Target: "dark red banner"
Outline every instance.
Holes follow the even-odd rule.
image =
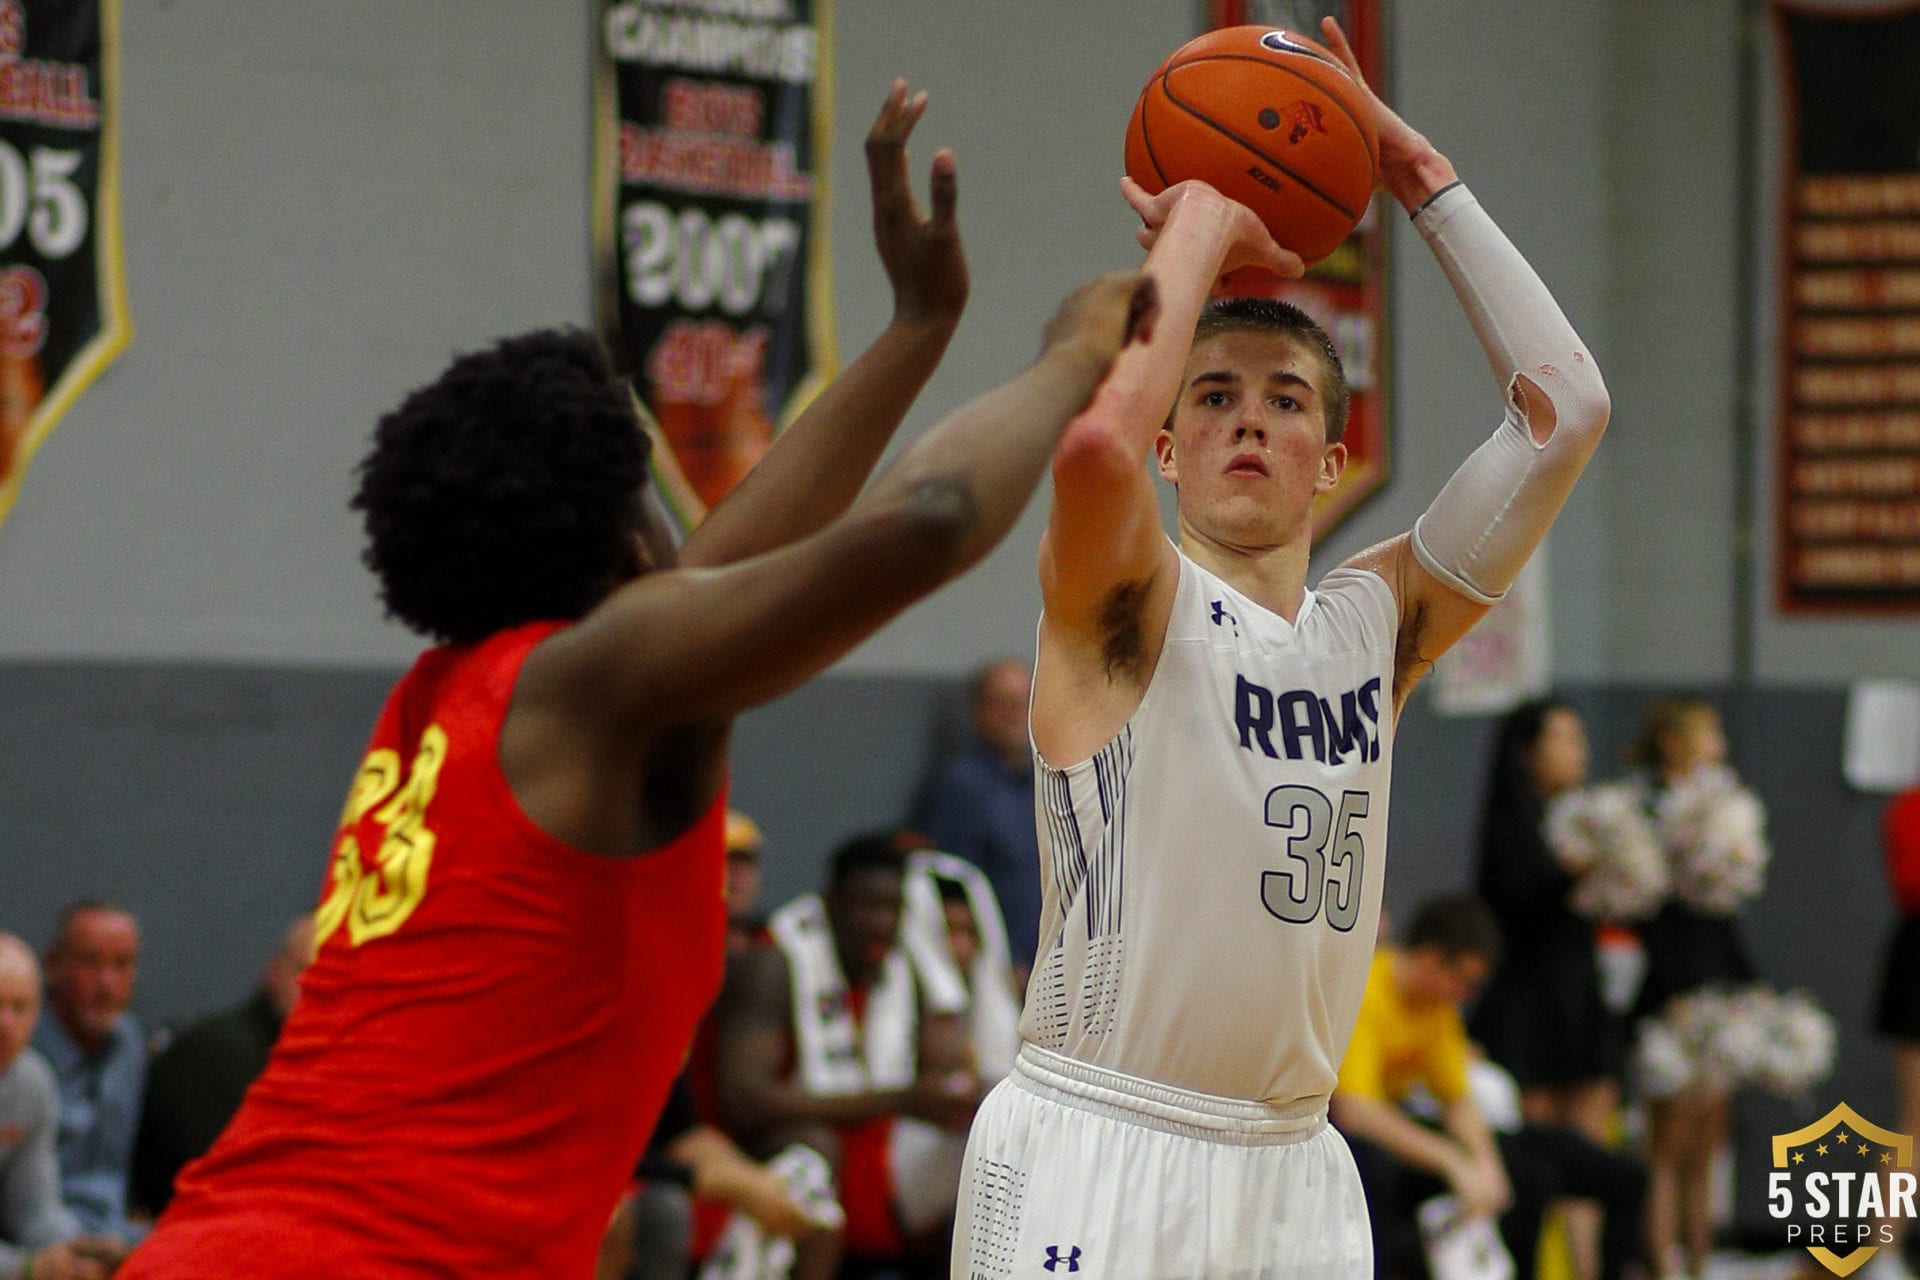
[[[1302,280],[1278,284],[1271,293],[1304,309],[1328,332],[1342,358],[1352,391],[1350,414],[1345,437],[1349,459],[1337,488],[1316,500],[1315,537],[1334,528],[1389,480],[1391,447],[1387,333],[1387,239],[1383,198],[1377,195],[1356,231]],[[1320,18],[1331,15],[1340,22],[1371,85],[1383,84],[1383,0],[1208,0],[1207,17],[1210,27],[1255,24],[1286,28],[1320,41]]]
[[[1776,430],[1776,596],[1786,612],[1920,611],[1920,3],[1835,8],[1773,0],[1772,13],[1782,58],[1783,118],[1778,375]]]

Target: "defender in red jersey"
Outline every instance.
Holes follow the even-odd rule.
[[[597,1241],[719,979],[723,941],[722,842],[728,732],[732,716],[799,685],[914,601],[981,558],[1017,519],[1069,417],[1084,405],[1120,348],[1152,320],[1152,285],[1135,274],[1108,276],[1075,292],[1048,328],[1042,356],[1016,379],[933,427],[861,496],[865,478],[941,355],[966,297],[951,154],[934,159],[931,218],[914,206],[904,145],[926,102],[896,83],[868,139],[878,245],[896,294],[893,322],[676,552],[647,483],[647,444],[627,392],[586,334],[538,332],[461,359],[381,421],[356,495],[388,611],[438,641],[392,692],[347,797],[320,904],[318,955],[270,1064],[221,1141],[181,1175],[173,1204],[121,1274],[132,1280],[242,1273],[253,1277],[586,1276]]]

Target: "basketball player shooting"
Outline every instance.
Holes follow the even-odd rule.
[[[1045,912],[1015,1073],[984,1102],[971,1135],[951,1274],[971,1280],[1080,1274],[1106,1278],[1371,1276],[1367,1213],[1351,1155],[1325,1113],[1362,995],[1379,918],[1395,718],[1418,679],[1506,590],[1557,514],[1604,429],[1609,401],[1595,364],[1535,273],[1458,180],[1450,162],[1368,90],[1360,96],[1381,138],[1380,186],[1412,214],[1484,347],[1506,415],[1409,532],[1365,551],[1307,589],[1311,502],[1341,475],[1347,387],[1329,338],[1298,310],[1266,300],[1206,301],[1221,273],[1272,250],[1268,232],[1248,209],[1195,182],[1151,196],[1127,183],[1163,308],[1153,341],[1127,351],[1053,454],[1054,505],[1038,563],[1043,603],[1032,708]],[[1498,1168],[1462,1162],[1453,1184],[1474,1211],[1495,1209],[1506,1193]],[[1144,458],[1178,489],[1178,546],[1165,536]],[[1341,31],[1329,20],[1326,40],[1357,82],[1361,71]]]
[[[183,1171],[173,1203],[123,1277],[582,1277],[722,972],[726,754],[731,717],[794,687],[992,548],[1022,511],[1060,435],[1126,341],[1152,321],[1152,284],[1131,273],[1102,278],[1066,301],[1029,369],[929,430],[860,497],[861,484],[942,353],[966,294],[951,155],[935,157],[931,218],[914,208],[904,145],[926,102],[897,83],[868,138],[877,241],[895,291],[895,320],[675,553],[648,487],[645,440],[628,394],[587,334],[542,331],[463,358],[381,421],[357,498],[389,611],[438,641],[392,691],[345,807],[317,918],[318,952],[269,1066],[212,1152]]]

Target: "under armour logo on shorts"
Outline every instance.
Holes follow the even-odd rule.
[[[1048,1256],[1043,1266],[1051,1273],[1063,1269],[1070,1273],[1079,1271],[1079,1261],[1082,1251],[1078,1245],[1070,1246],[1067,1254],[1062,1256],[1059,1246],[1048,1246],[1046,1250]]]

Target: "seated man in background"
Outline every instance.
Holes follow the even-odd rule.
[[[157,1217],[171,1200],[174,1179],[182,1167],[208,1149],[238,1109],[249,1085],[264,1069],[285,1020],[298,997],[300,977],[313,958],[314,924],[310,912],[293,921],[264,971],[258,989],[245,1002],[191,1024],[176,1035],[149,1063],[143,1105],[132,1157],[130,1199],[138,1209]]]
[[[794,1240],[812,1230],[837,1230],[842,1220],[837,1208],[826,1196],[832,1189],[822,1182],[813,1197],[787,1183],[780,1169],[752,1160],[721,1130],[699,1119],[685,1075],[676,1081],[636,1175],[639,1189],[622,1201],[602,1245],[594,1280],[682,1280],[690,1274],[694,1256],[696,1220],[693,1210],[694,1197],[741,1212],[755,1224],[763,1239]]]
[[[965,859],[988,875],[1003,915],[1015,965],[1022,984],[1033,963],[1038,938],[1041,907],[1038,838],[1035,818],[1032,751],[1026,725],[1032,674],[1026,664],[1012,659],[989,664],[976,675],[971,685],[970,718],[976,741],[968,750],[943,763],[929,781],[920,802],[915,822],[937,848]]]
[[[1604,1214],[1601,1275],[1617,1280],[1637,1253],[1647,1174],[1636,1160],[1601,1147],[1572,1129],[1521,1124],[1517,1104],[1500,1117],[1500,1133],[1489,1122],[1470,1083],[1474,1055],[1459,1012],[1497,964],[1501,945],[1497,922],[1479,899],[1462,896],[1436,899],[1417,910],[1400,948],[1382,947],[1372,963],[1356,1026],[1331,1101],[1330,1116],[1349,1141],[1365,1187],[1374,1230],[1376,1273],[1381,1276],[1425,1275],[1415,1215],[1418,1204],[1434,1196],[1454,1195],[1463,1219],[1498,1214],[1500,1232],[1521,1280],[1534,1277],[1542,1219],[1550,1201],[1564,1196],[1600,1200]],[[1437,1124],[1415,1116],[1424,1102]]]
[[[900,946],[906,860],[891,834],[853,838],[833,855],[827,893],[803,896],[774,913],[769,926],[775,944],[731,956],[717,1017],[716,1086],[722,1123],[750,1153],[830,1171],[846,1221],[843,1235],[819,1231],[801,1239],[792,1270],[796,1280],[834,1275],[841,1252],[863,1257],[926,1260],[932,1274],[945,1274],[945,1239],[959,1174],[958,1145],[936,1173],[904,1163],[894,1140],[910,1118],[962,1134],[980,1093],[961,1014],[966,1002],[963,986],[951,966],[925,973]],[[941,1221],[905,1220],[902,1190],[914,1204],[943,1203]],[[937,1191],[926,1185],[933,1177],[946,1179]]]
[[[43,1058],[27,1046],[39,1013],[41,994],[39,966],[30,948],[11,934],[0,933],[0,1280],[13,1280],[30,1274],[36,1280],[103,1280],[125,1249],[117,1239],[84,1237],[80,1221],[63,1205],[54,1148],[58,1105],[55,1081]]]
[[[57,1150],[64,1201],[89,1232],[130,1235],[126,1214],[129,1171],[145,1083],[146,1055],[140,1025],[130,1012],[141,937],[132,913],[101,901],[81,901],[62,912],[45,964],[48,1007],[54,1016],[41,1019],[32,1044],[52,1068],[61,1094]]]

